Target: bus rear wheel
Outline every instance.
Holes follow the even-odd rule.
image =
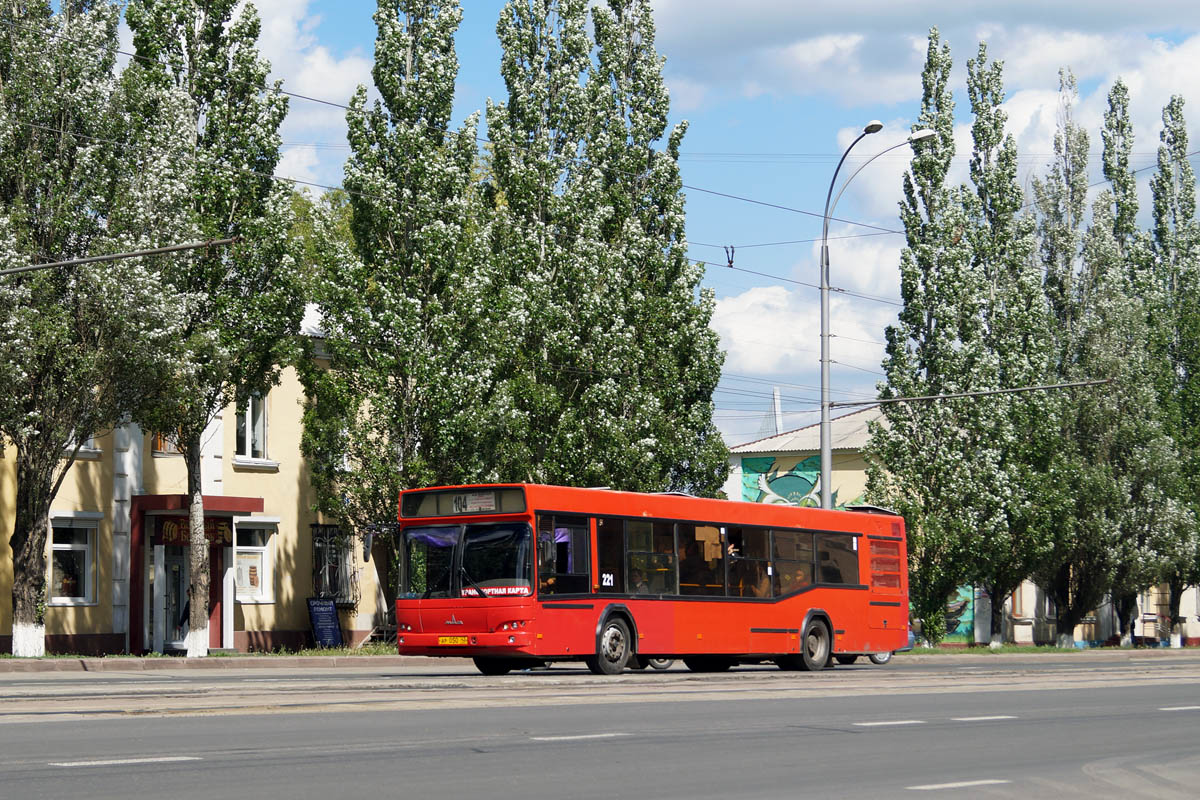
[[[883,652],[870,654],[868,657],[873,664],[880,665],[886,664],[891,660],[893,653],[886,651]]]
[[[598,674],[614,675],[623,672],[631,656],[629,628],[621,618],[613,617],[606,621],[599,640],[597,655],[585,658],[585,662],[591,672]]]
[[[822,619],[814,619],[809,624],[802,637],[802,643],[800,655],[800,668],[809,671],[822,671],[830,661],[831,651],[831,638],[829,628]]]
[[[683,663],[690,671],[697,672],[721,672],[729,670],[734,664],[734,660],[729,658],[715,657],[691,657],[682,659]]]

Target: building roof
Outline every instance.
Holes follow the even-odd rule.
[[[732,454],[813,452],[820,451],[820,423],[804,427],[729,448]],[[880,407],[876,405],[831,419],[831,450],[850,451],[860,451],[864,449],[869,437],[868,422],[883,419]]]

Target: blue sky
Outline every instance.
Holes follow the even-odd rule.
[[[655,0],[659,52],[666,57],[673,120],[689,120],[681,164],[688,200],[690,256],[711,262],[705,281],[719,300],[713,322],[729,355],[716,399],[718,423],[731,445],[763,436],[772,385],[782,389],[785,430],[815,421],[818,375],[818,292],[793,282],[816,283],[817,243],[799,241],[819,238],[824,199],[838,156],[868,120],[882,120],[884,130],[859,142],[842,173],[848,176],[863,160],[904,139],[919,105],[926,32],[936,24],[953,50],[960,127],[956,178],[965,181],[969,136],[964,64],[986,38],[991,57],[1004,59],[1010,130],[1017,139],[1024,182],[1043,173],[1051,151],[1060,67],[1072,67],[1082,87],[1076,117],[1092,132],[1093,165],[1099,164],[1099,126],[1109,85],[1118,74],[1129,84],[1136,132],[1135,167],[1153,163],[1162,106],[1174,92],[1186,97],[1190,118],[1200,121],[1200,95],[1194,88],[1200,69],[1200,5],[1192,0],[1152,0],[1138,4],[1079,0],[987,2],[768,0]],[[289,90],[344,103],[357,83],[369,83],[375,3],[362,0],[262,0],[257,4],[264,21],[262,48]],[[879,300],[835,294],[832,304],[832,386],[835,400],[870,397],[878,377],[884,327],[894,318],[899,292],[897,266],[902,237],[842,222],[831,225],[831,283]],[[279,174],[330,184],[339,184],[346,151],[341,112],[293,98]],[[464,20],[457,39],[460,73],[455,109],[459,120],[504,95],[495,30],[502,0],[463,0]],[[837,208],[838,218],[898,229],[895,210],[908,150],[903,147],[869,165],[855,180]],[[812,216],[717,196],[704,189],[818,214]],[[725,265],[724,245],[736,246],[733,271]],[[1142,174],[1142,206],[1149,207],[1148,172]]]

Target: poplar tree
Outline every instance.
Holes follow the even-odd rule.
[[[13,556],[13,655],[32,657],[45,654],[46,555],[50,506],[85,441],[125,421],[156,387],[175,335],[170,295],[140,260],[61,267],[0,277],[0,447],[13,444],[17,482],[14,530],[8,542]],[[118,10],[115,4],[66,3],[56,13],[49,2],[0,4],[0,245],[0,270],[125,250],[132,240],[120,231],[136,212],[148,199],[139,169],[160,163],[162,147],[122,147],[139,133],[129,128],[115,74]],[[168,197],[170,185],[157,189]]]
[[[498,388],[491,402],[498,436],[494,450],[496,471],[507,480],[592,485],[606,483],[590,470],[592,441],[583,436],[576,409],[605,368],[594,357],[605,349],[608,326],[596,322],[608,307],[601,291],[608,283],[600,267],[598,212],[580,182],[581,154],[590,112],[583,83],[590,65],[586,0],[510,0],[502,11],[496,30],[502,47],[501,72],[509,94],[506,103],[488,103],[487,116],[491,152],[488,194],[492,201],[490,232],[491,268],[500,288],[493,308],[497,319]]]
[[[351,153],[346,169],[347,214],[318,214],[316,297],[323,337],[320,362],[301,369],[309,396],[302,449],[311,464],[320,507],[360,534],[371,524],[396,518],[399,490],[409,487],[496,479],[485,445],[488,426],[483,410],[493,371],[484,343],[492,323],[486,312],[487,275],[475,188],[476,116],[454,131],[450,123],[458,64],[453,39],[462,17],[456,0],[380,0],[374,18],[377,29],[373,78],[381,100],[369,106],[365,87],[358,87],[346,116]],[[349,218],[350,242],[336,230]]]
[[[967,379],[975,390],[1004,389],[1041,384],[1051,368],[1051,332],[1042,284],[1042,266],[1037,260],[1034,216],[1021,213],[1024,199],[1019,181],[1016,140],[1005,131],[1003,63],[988,60],[986,44],[980,43],[976,57],[967,62],[967,87],[973,115],[970,173],[975,195],[970,233],[973,265],[983,296],[979,357]],[[969,403],[967,445],[962,457],[972,479],[963,501],[975,530],[968,554],[970,575],[990,597],[990,642],[996,648],[1003,642],[1003,604],[1043,556],[1047,543],[1034,493],[1045,469],[1048,449],[1042,424],[1052,400],[1042,393],[1030,392],[979,397]]]
[[[678,159],[687,123],[679,123],[667,133],[669,100],[662,76],[663,60],[654,49],[655,29],[649,0],[610,0],[607,7],[592,8],[597,54],[586,85],[593,124],[584,143],[587,191],[596,193],[602,249],[598,254],[605,296],[613,313],[607,319],[609,345],[595,352],[596,382],[588,391],[594,398],[595,410],[582,409],[580,424],[594,426],[604,482],[638,490],[684,490],[711,496],[720,489],[727,471],[727,451],[712,420],[712,398],[723,360],[717,335],[709,326],[715,302],[711,290],[700,290],[703,268],[687,260],[684,205]],[[666,136],[665,149],[654,149]]]
[[[291,362],[304,305],[295,259],[289,250],[290,196],[287,188],[271,178],[279,159],[279,127],[287,111],[286,100],[266,82],[271,67],[256,53],[261,24],[253,5],[240,6],[236,0],[132,0],[126,12],[137,56],[125,71],[168,97],[171,89],[184,97],[191,121],[185,133],[186,157],[175,164],[175,175],[186,184],[186,208],[175,234],[179,239],[241,237],[233,248],[206,250],[193,257],[162,262],[163,279],[191,302],[179,307],[182,353],[173,373],[173,391],[141,419],[151,428],[167,435],[179,447],[186,465],[189,526],[190,613],[187,649],[190,658],[208,654],[209,544],[204,531],[201,448],[206,432],[224,407],[265,391],[277,381],[281,365]],[[165,111],[153,96],[136,111],[146,119],[155,119]]]
[[[1152,351],[1158,364],[1157,381],[1160,407],[1168,430],[1180,452],[1182,468],[1174,495],[1192,507],[1167,542],[1159,577],[1168,584],[1170,621],[1173,634],[1181,634],[1180,601],[1185,588],[1200,581],[1200,549],[1196,528],[1196,493],[1200,486],[1200,292],[1200,230],[1195,217],[1195,176],[1188,158],[1188,136],[1183,111],[1184,99],[1176,94],[1163,110],[1156,172],[1150,182],[1153,201],[1153,227],[1150,248],[1156,303],[1151,307],[1150,326],[1153,333]]]
[[[915,143],[910,170],[904,175],[900,215],[908,240],[900,260],[902,307],[897,324],[886,329],[885,381],[880,384],[880,399],[955,393],[970,388],[970,377],[979,355],[981,286],[971,261],[968,210],[975,200],[964,187],[947,187],[946,178],[954,153],[954,103],[949,83],[953,60],[936,27],[930,31],[924,70],[922,108],[913,129],[931,128],[937,135]],[[886,403],[880,406],[885,424],[872,425],[868,449],[868,495],[873,502],[893,508],[905,518],[908,528],[910,602],[913,615],[922,621],[922,638],[935,643],[945,635],[946,600],[967,579],[966,556],[973,527],[964,515],[963,499],[969,495],[970,472],[962,457],[969,436],[967,410],[962,402]]]

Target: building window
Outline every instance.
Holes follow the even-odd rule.
[[[253,395],[240,405],[237,412],[236,431],[236,455],[244,458],[267,459],[266,442],[265,397]]]
[[[313,595],[318,598],[331,599],[339,606],[356,606],[358,599],[358,589],[353,567],[353,549],[351,536],[344,534],[338,526],[314,524],[312,528],[313,540]]]
[[[94,433],[79,438],[76,433],[72,432],[71,439],[64,449],[64,456],[70,457],[73,453],[77,458],[87,459],[88,458],[94,458],[100,454]],[[76,450],[76,444],[78,444],[78,450]]]
[[[239,602],[258,603],[273,603],[273,580],[271,542],[275,531],[273,527],[251,527],[239,524],[236,529],[235,572],[236,595]]]
[[[159,455],[174,455],[182,453],[178,445],[178,434],[154,433],[152,436],[152,453]]]
[[[95,603],[96,524],[92,521],[68,519],[54,519],[52,528],[50,604],[55,605],[85,605]]]

